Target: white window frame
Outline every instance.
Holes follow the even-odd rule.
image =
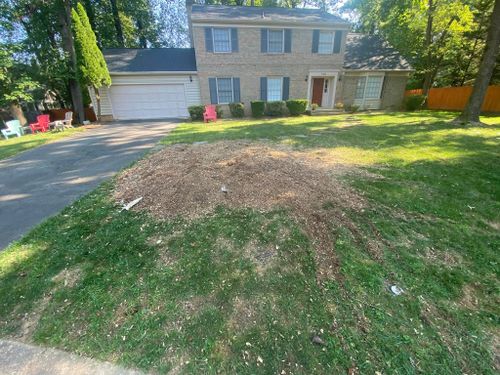
[[[377,72],[379,73],[372,73],[362,74],[357,76],[357,79],[364,78],[365,80],[365,84],[363,90],[363,94],[362,98],[356,98],[355,94],[354,97],[355,102],[361,103],[361,107],[365,109],[365,103],[368,102],[376,102],[381,100],[382,98],[381,97],[385,80],[385,74],[383,73]],[[378,96],[375,98],[367,98],[366,95],[366,85],[369,77],[380,77],[381,79],[381,83],[378,92]],[[356,82],[356,86],[357,88],[357,84]]]
[[[268,28],[267,31],[267,53],[274,54],[282,54],[284,53],[285,45],[285,30],[283,29],[278,29]],[[281,31],[282,34],[281,51],[270,51],[270,39],[269,35],[270,31]]]
[[[234,84],[233,77],[215,77],[216,81],[217,99],[217,104],[228,104],[234,102]],[[231,83],[231,101],[227,102],[221,102],[219,99],[219,91],[218,80],[221,79],[229,79]]]
[[[228,53],[232,53],[233,48],[232,41],[231,28],[223,27],[218,27],[216,28],[212,28],[212,36],[213,52],[216,53],[222,53],[220,54]],[[214,30],[226,30],[229,36],[229,51],[217,51],[216,49],[215,34]]]
[[[335,41],[335,31],[331,30],[320,30],[318,40],[318,54],[333,54],[333,52]],[[321,45],[320,41],[322,32],[324,34],[326,33],[331,34],[332,38],[331,37],[331,42],[329,50],[326,52],[322,52],[320,49],[320,45]]]
[[[275,76],[270,76],[272,77],[267,77],[267,81],[266,96],[267,100],[265,101],[282,101],[283,99],[283,77]],[[276,100],[270,100],[269,97],[269,80],[271,79],[279,79],[280,81],[280,98]]]

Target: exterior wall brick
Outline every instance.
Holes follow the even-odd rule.
[[[385,74],[381,97],[381,102],[380,109],[400,109],[404,97],[404,93],[408,77],[408,73],[394,72],[386,72]],[[354,102],[355,91],[358,77],[364,73],[357,73],[351,72],[342,78],[342,91],[341,95],[344,105],[352,105]]]
[[[309,29],[292,28],[292,46],[291,53],[272,54],[268,53],[261,53],[261,27],[244,27],[238,28],[239,52],[231,53],[218,53],[206,52],[204,27],[196,24],[193,27],[193,36],[201,94],[202,103],[210,103],[210,96],[208,82],[208,77],[240,77],[241,100],[248,109],[251,101],[260,99],[260,77],[275,76],[290,77],[290,98],[307,98],[308,78],[310,70],[342,70],[344,60],[345,38],[348,30],[344,30],[340,54],[326,55],[312,54],[313,28]],[[337,86],[337,96],[341,95]]]

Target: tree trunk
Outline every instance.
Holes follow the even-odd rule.
[[[138,28],[139,40],[139,44],[140,48],[144,48],[144,49],[148,47],[147,44],[147,39],[144,34],[144,29],[142,21],[139,18],[136,22],[137,30]]]
[[[64,7],[64,11],[60,12],[59,15],[61,23],[61,32],[63,44],[63,48],[69,59],[69,65],[70,77],[68,81],[74,110],[77,116],[77,122],[82,122],[85,120],[83,100],[83,97],[80,85],[76,75],[77,69],[77,59],[71,27],[71,7],[70,0],[61,0]]]
[[[428,4],[427,21],[424,46],[427,53],[426,62],[426,68],[424,76],[423,87],[423,95],[427,96],[428,92],[432,85],[432,71],[431,67],[433,58],[431,49],[432,39],[433,22],[434,10],[434,5],[433,0],[428,0]]]
[[[96,117],[97,115],[97,120],[100,121],[101,117],[101,100],[99,91],[97,87],[94,87],[94,92],[96,100],[97,106],[97,112]]]
[[[26,126],[27,124],[27,120],[24,114],[22,107],[16,102],[12,102],[10,105],[10,112],[12,116],[20,122],[21,126]]]
[[[500,39],[500,0],[496,0],[492,14],[484,51],[478,73],[474,85],[472,93],[464,110],[458,119],[458,121],[468,123],[479,123],[480,121],[479,117],[488,86],[490,82],[496,62],[496,59],[499,51]]]
[[[125,43],[124,44],[124,39],[123,30],[120,18],[116,0],[110,0],[111,5],[112,9],[112,13],[115,27],[117,39],[119,44],[119,47],[124,47]]]

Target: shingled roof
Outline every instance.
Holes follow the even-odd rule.
[[[346,49],[344,65],[344,69],[359,70],[398,70],[409,71],[413,70],[409,62],[402,57],[399,52],[378,36],[372,35],[353,33],[348,33],[346,40]]]
[[[243,22],[258,22],[262,23],[277,22],[289,23],[294,22],[306,23],[343,24],[350,25],[347,21],[337,16],[318,9],[290,8],[268,7],[232,6],[221,6],[199,5],[195,4],[192,8],[192,15],[191,19],[195,22],[198,21]]]
[[[196,65],[195,53],[193,48],[155,48],[153,49],[106,49],[103,52],[108,68],[111,73],[139,72],[151,72],[186,71],[193,72],[197,70]]]

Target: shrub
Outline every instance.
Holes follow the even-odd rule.
[[[424,104],[426,97],[423,95],[409,95],[404,98],[403,105],[406,111],[414,111],[422,108]]]
[[[306,109],[307,109],[308,101],[305,99],[294,99],[286,101],[286,105],[289,111],[292,116],[297,116],[305,113]]]
[[[358,111],[360,107],[361,106],[357,105],[351,104],[353,105],[346,105],[344,106],[345,110],[346,111],[352,113],[354,113]]]
[[[265,102],[261,100],[257,100],[255,101],[251,101],[251,108],[252,116],[256,118],[262,117],[264,115],[265,109]]]
[[[311,106],[311,110],[314,111],[319,107],[318,104],[314,103],[312,103]]]
[[[342,102],[339,102],[335,103],[335,108],[339,110],[343,110],[344,108],[344,104]]]
[[[221,106],[220,105],[216,105],[216,110],[217,118],[222,118],[223,116],[223,110]]]
[[[192,121],[196,121],[203,120],[204,105],[194,105],[193,106],[189,106],[188,109],[189,114]]]
[[[284,101],[269,101],[271,102],[266,102],[265,113],[269,116],[283,116],[285,113],[285,109],[286,105]]]
[[[244,117],[244,104],[242,103],[230,103],[229,106],[230,111],[232,116],[236,118],[240,118]]]

